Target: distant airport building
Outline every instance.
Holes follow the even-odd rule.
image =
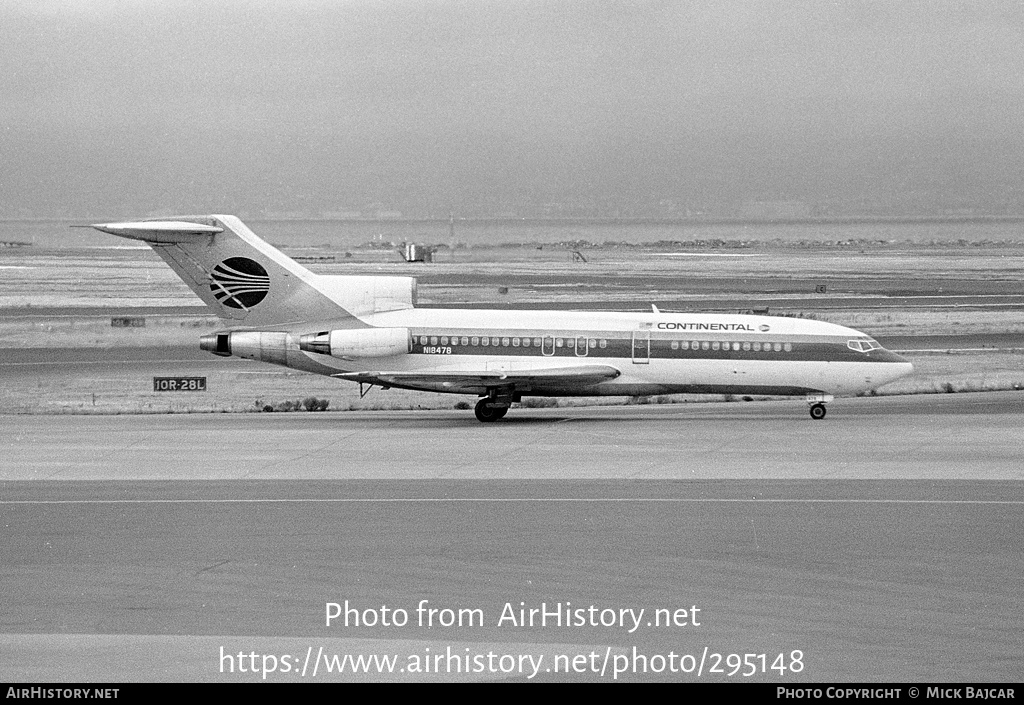
[[[402,247],[399,251],[403,258],[407,262],[416,262],[431,263],[433,260],[434,247],[411,243],[404,243]]]

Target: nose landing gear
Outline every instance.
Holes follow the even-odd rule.
[[[817,420],[823,419],[826,415],[826,408],[824,404],[820,403],[816,403],[810,406],[809,410],[811,418]]]

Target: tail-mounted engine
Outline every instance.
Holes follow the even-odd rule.
[[[395,356],[410,353],[412,346],[412,340],[408,328],[368,328],[360,329],[327,331],[299,336],[299,350],[346,359]],[[221,356],[234,356],[258,361],[287,365],[289,334],[283,332],[232,331],[203,335],[200,339],[200,349]]]
[[[247,359],[278,364],[287,364],[288,334],[283,332],[232,331],[203,335],[200,339],[200,348],[219,356],[235,356]]]
[[[299,339],[299,347],[302,351],[322,354],[345,359],[395,356],[409,353],[413,345],[408,328],[368,328],[362,329],[325,331],[313,334],[302,335]]]

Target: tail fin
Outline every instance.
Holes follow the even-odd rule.
[[[98,230],[122,237],[145,241],[217,315],[252,328],[285,328],[306,322],[344,319],[378,311],[413,307],[416,280],[405,277],[325,276],[309,271],[259,238],[234,215],[212,215],[92,225]],[[348,327],[360,326],[359,321],[351,320]]]

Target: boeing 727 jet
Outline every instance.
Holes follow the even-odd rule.
[[[912,364],[859,331],[830,323],[768,316],[651,312],[512,311],[416,308],[416,279],[409,277],[325,275],[312,273],[259,238],[234,215],[211,215],[92,225],[102,232],[147,243],[228,326],[226,330],[200,337],[200,348],[216,355],[242,357],[367,385],[479,396],[474,412],[481,422],[493,422],[505,416],[511,405],[528,396],[629,396],[684,393],[804,396],[813,419],[825,418],[825,404],[838,395],[856,395],[911,373]]]

